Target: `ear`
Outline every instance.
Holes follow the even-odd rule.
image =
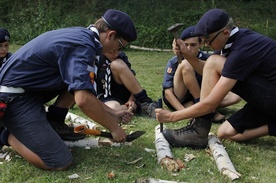
[[[110,38],[114,36],[114,40],[115,39],[116,31],[114,30],[110,30],[107,34],[107,38],[110,39],[112,39]]]
[[[198,41],[199,42],[199,47],[203,47],[205,44],[204,40],[201,39],[201,40]],[[200,38],[199,38],[200,39]]]
[[[230,36],[231,33],[232,32],[227,29],[225,29],[225,31],[224,29],[222,33],[227,36]]]

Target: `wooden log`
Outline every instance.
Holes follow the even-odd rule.
[[[171,151],[170,146],[166,139],[165,139],[163,135],[160,131],[160,125],[157,125],[155,128],[155,145],[157,154],[157,158],[159,165],[161,161],[161,160],[166,157],[173,159],[174,158]],[[164,129],[164,126],[163,127]]]
[[[77,147],[92,148],[106,146],[111,147],[119,147],[123,145],[127,145],[131,146],[132,144],[132,142],[120,143],[116,143],[109,140],[110,139],[103,138],[97,137],[99,138],[87,137],[86,138],[76,141],[64,141],[67,146],[70,147]]]
[[[86,125],[89,127],[87,128],[94,129],[98,129],[99,127],[99,125],[89,120],[77,115],[70,112],[68,112],[65,119],[66,120],[70,121],[73,126],[82,125]],[[48,110],[48,106],[45,105],[45,109],[46,111]]]
[[[67,146],[72,147],[80,147],[89,148],[105,146],[119,147],[123,145],[132,145],[132,142],[118,143],[112,142],[110,139],[98,137],[93,137],[87,136],[86,138],[76,141],[64,141]],[[96,129],[98,130],[100,126],[97,124],[80,116],[77,115],[70,112],[68,112],[66,116],[66,120],[70,121],[74,127],[80,125],[85,125],[90,129]]]
[[[155,128],[155,145],[157,154],[157,158],[158,164],[159,164],[163,167],[164,167],[168,170],[174,172],[178,172],[180,169],[185,167],[183,162],[180,160],[175,160],[171,151],[170,146],[166,139],[164,137],[162,133],[161,131],[160,133],[160,125],[157,125]],[[162,127],[165,128],[165,126]]]
[[[70,121],[73,125],[74,126],[81,125],[85,125],[90,129],[98,129],[99,127],[99,125],[89,120],[77,115],[70,112],[68,112],[66,116],[66,120]]]
[[[210,149],[217,166],[221,174],[224,175],[228,176],[232,181],[241,177],[241,174],[237,172],[232,163],[229,156],[224,147],[222,143],[215,135],[210,133],[209,136],[208,141],[208,145]]]

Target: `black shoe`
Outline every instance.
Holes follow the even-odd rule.
[[[170,144],[173,147],[189,147],[195,149],[203,149],[207,147],[208,143],[208,135],[212,124],[210,120],[206,120],[201,118],[195,118],[190,121],[188,125],[182,128],[173,130],[171,129],[166,129],[162,132],[165,138]]]
[[[67,125],[63,122],[64,123],[50,121],[50,123],[52,127],[57,133],[61,138],[62,139],[66,141],[75,141],[83,139],[87,136],[84,134],[75,133],[74,131],[74,127],[69,126]]]

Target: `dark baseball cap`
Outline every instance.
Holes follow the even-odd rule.
[[[10,40],[10,33],[5,29],[0,27],[0,43],[6,42]]]
[[[194,35],[195,26],[191,26],[189,27],[188,27],[184,30],[182,32],[180,36],[178,37],[183,40],[194,37],[198,37]]]
[[[194,34],[198,36],[205,36],[210,35],[210,34],[220,30],[221,29],[226,26],[230,18],[226,12],[221,9],[212,9],[208,11],[201,17],[201,18],[196,25]]]
[[[110,28],[116,31],[119,35],[121,37],[127,41],[130,42],[134,41],[137,39],[137,35],[136,30],[134,24],[129,15],[121,11],[116,10],[112,9],[108,9],[102,17],[103,20],[107,23]]]

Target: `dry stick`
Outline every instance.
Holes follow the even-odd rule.
[[[237,179],[241,177],[240,173],[237,172],[234,167],[222,143],[215,135],[210,133],[209,135],[208,144],[212,154],[216,162],[218,168],[221,174],[226,175],[232,180],[233,180]]]

